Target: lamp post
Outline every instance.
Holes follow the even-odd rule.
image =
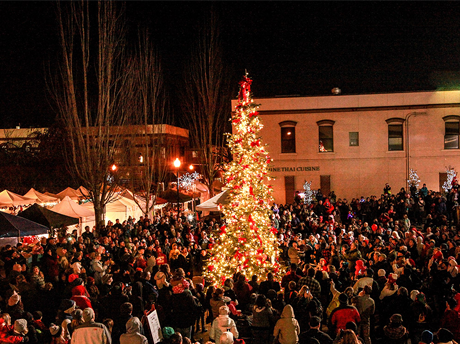
[[[177,214],[179,218],[179,208],[180,204],[179,191],[179,182],[180,184],[179,177],[179,168],[181,165],[181,161],[178,159],[180,158],[176,158],[175,162],[174,160],[174,165],[177,170]]]

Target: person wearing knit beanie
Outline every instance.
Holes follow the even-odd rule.
[[[421,335],[421,339],[419,343],[420,344],[432,344],[434,336],[433,337],[433,333],[428,330],[424,330]]]

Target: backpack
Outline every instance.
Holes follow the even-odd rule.
[[[308,309],[310,316],[310,317],[315,316],[317,316],[322,319],[323,317],[323,308],[320,301],[315,297],[313,297],[309,303],[308,305]]]

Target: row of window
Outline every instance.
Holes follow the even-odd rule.
[[[398,118],[387,119],[388,129],[388,151],[400,151],[404,150],[403,129],[404,119]],[[460,124],[460,116],[447,116],[443,118],[445,122],[444,149],[459,149]],[[318,152],[334,152],[333,127],[335,122],[330,120],[317,121],[318,127]],[[298,122],[290,121],[279,122],[281,129],[281,153],[296,153],[295,127]],[[359,146],[359,132],[349,132],[349,146]]]

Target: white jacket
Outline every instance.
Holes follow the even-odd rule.
[[[232,319],[227,315],[220,315],[213,321],[212,326],[210,332],[210,338],[214,340],[216,344],[220,344],[220,338],[222,334],[223,333],[229,330],[233,335],[234,338],[237,339],[239,335],[236,325],[233,319]]]

